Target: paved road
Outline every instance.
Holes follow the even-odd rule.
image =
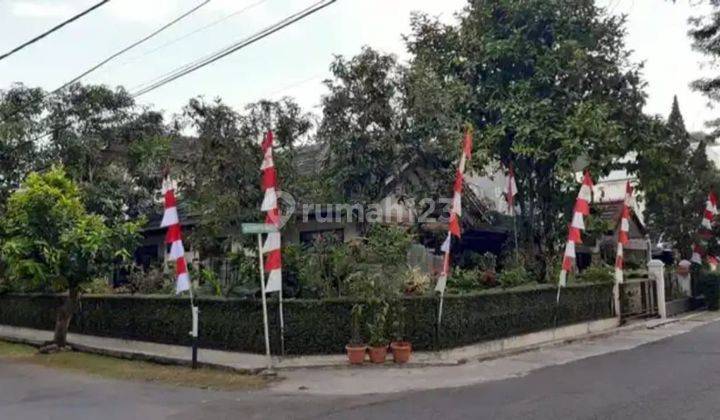
[[[377,396],[345,397],[277,396],[266,392],[248,393],[223,393],[189,389],[165,388],[157,386],[91,378],[38,367],[0,363],[0,419],[104,419],[344,419],[564,419],[720,419],[720,321],[681,334],[633,349],[590,358],[567,364],[536,370],[523,377],[461,388]]]

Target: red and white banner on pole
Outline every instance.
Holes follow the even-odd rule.
[[[518,192],[517,185],[515,179],[515,175],[514,168],[511,162],[508,166],[508,181],[506,187],[505,194],[505,198],[507,205],[508,214],[511,216],[515,216],[515,197]]]
[[[261,207],[261,211],[266,212],[265,223],[280,227],[280,222],[279,211],[277,201],[277,174],[273,159],[273,143],[274,137],[272,131],[268,131],[261,145],[263,156],[263,160],[261,165],[262,177],[262,189],[264,193],[264,198]],[[279,231],[268,234],[262,248],[262,252],[265,256],[264,267],[267,277],[265,289],[265,293],[281,291],[282,283],[281,242],[281,235]]]
[[[710,192],[707,199],[702,221],[701,225],[704,229],[712,231],[713,227],[714,218],[718,215],[718,211],[717,207],[718,201],[717,195],[713,192]]]
[[[711,191],[708,195],[703,213],[700,229],[700,235],[709,239],[713,236],[714,221],[718,214],[718,198],[715,192]],[[699,244],[695,243],[692,247],[692,256],[690,261],[697,264],[702,264],[702,258],[705,252]],[[718,258],[712,255],[708,255],[707,260],[712,271],[716,271]]]
[[[559,277],[559,287],[565,287],[567,280],[567,274],[572,271],[575,265],[576,255],[576,244],[582,244],[581,231],[585,230],[584,217],[589,215],[590,211],[590,204],[592,201],[592,193],[593,183],[589,171],[585,171],[582,183],[573,212],[573,216],[572,221],[569,227],[569,232],[564,253],[562,267]]]
[[[463,181],[466,163],[471,158],[472,150],[472,130],[468,128],[465,133],[462,147],[462,151],[453,187],[453,199],[450,214],[448,235],[440,249],[444,252],[443,268],[435,288],[436,292],[444,293],[449,273],[450,263],[450,253],[452,237],[454,236],[459,239],[461,236],[461,231],[460,218],[462,214],[462,197]]]
[[[626,192],[620,217],[620,226],[618,232],[618,239],[615,266],[615,279],[616,283],[623,283],[624,253],[624,247],[628,245],[629,239],[630,214],[632,202],[633,188],[628,180],[626,187]]]
[[[176,184],[167,176],[163,182],[162,192],[164,196],[164,214],[160,227],[167,227],[166,238],[166,243],[171,245],[169,256],[170,261],[175,261],[176,277],[176,293],[190,290],[190,281],[182,238],[181,227],[177,207],[177,202],[175,194]]]

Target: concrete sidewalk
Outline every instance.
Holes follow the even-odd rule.
[[[601,320],[583,323],[517,336],[436,352],[413,352],[411,362],[401,368],[456,366],[474,360],[485,359],[530,350],[534,348],[560,343],[570,340],[585,339],[613,331],[617,326],[617,318]],[[160,363],[189,365],[191,361],[191,351],[189,347],[84,335],[70,333],[67,340],[76,350],[125,358],[154,361]],[[232,369],[237,371],[255,373],[261,372],[267,369],[268,362],[264,355],[204,349],[200,349],[198,355],[199,363],[203,365]],[[345,354],[332,355],[273,357],[273,368],[280,370],[315,368],[348,368]],[[52,339],[52,332],[48,331],[0,325],[0,338],[13,341],[37,345]]]
[[[413,354],[413,363],[400,367],[389,362],[383,366],[367,364],[357,367],[348,366],[344,355],[274,358],[275,368],[280,370],[283,380],[274,384],[271,391],[285,394],[360,395],[458,387],[521,376],[539,368],[566,363],[594,356],[628,349],[689,331],[694,328],[720,319],[720,313],[696,312],[674,319],[642,321],[617,328],[616,318],[568,326],[441,352],[418,352]],[[186,347],[73,334],[68,334],[69,341],[77,350],[126,358],[155,361],[160,363],[190,365],[191,350]],[[245,372],[258,373],[266,370],[266,358],[262,355],[201,349],[198,356],[201,364]],[[0,325],[0,339],[33,344],[39,344],[52,338],[52,332]]]
[[[720,320],[720,313],[694,313],[683,317],[662,321],[656,320],[620,327],[611,332],[559,344],[544,346],[532,350],[492,359],[473,359],[460,366],[430,367],[419,369],[410,369],[394,367],[380,368],[326,369],[302,369],[283,372],[283,380],[273,385],[272,390],[281,394],[350,395],[381,394],[461,387],[523,376],[542,368],[565,364],[600,355],[628,350],[677,335],[686,333],[698,327]]]

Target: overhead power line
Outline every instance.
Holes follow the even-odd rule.
[[[0,55],[0,61],[39,41],[44,38],[56,31],[88,14],[109,2],[111,0],[104,0],[67,20],[66,20],[47,31],[26,42],[11,50],[4,54]]]
[[[206,30],[256,7],[268,1],[269,0],[259,0],[249,4],[234,12],[209,23],[171,40],[159,46],[137,56],[128,60],[125,64],[131,63],[165,48],[205,30]]]
[[[323,9],[336,2],[338,0],[322,0],[315,3],[309,7],[289,16],[242,40],[232,44],[225,48],[196,61],[191,62],[176,69],[144,85],[137,91],[131,94],[134,97],[139,97],[171,82],[187,75],[219,60],[233,53],[265,38],[296,22],[301,20]]]
[[[57,94],[69,86],[79,81],[83,78],[119,56],[145,42],[156,36],[190,15],[210,2],[212,0],[204,0],[204,1],[151,33],[119,51],[115,53],[71,80],[47,94],[42,96],[35,100],[17,109],[12,113],[3,117],[4,121],[8,120],[33,105],[49,96]]]
[[[52,92],[53,94],[58,92],[70,85],[77,82],[83,78],[119,56],[145,42],[159,34],[195,12],[199,9],[208,4],[211,0],[206,0],[196,6],[148,35],[124,48],[100,62],[71,80],[67,82]]]

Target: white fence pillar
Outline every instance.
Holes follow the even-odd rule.
[[[665,302],[665,292],[664,269],[664,262],[655,259],[648,262],[648,270],[649,278],[655,280],[656,284],[656,296],[659,316],[663,319],[667,318],[667,314]]]

